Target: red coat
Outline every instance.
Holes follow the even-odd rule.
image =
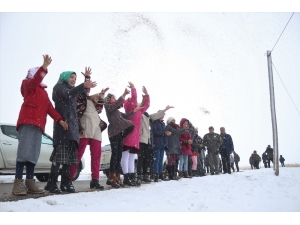
[[[47,115],[48,115],[52,118],[57,122],[63,119],[60,114],[55,110],[51,102],[45,89],[40,86],[40,84],[48,71],[40,67],[37,71],[32,79],[27,79],[23,80],[21,87],[21,93],[24,98],[24,101],[21,107],[16,127],[17,131],[21,124],[31,124],[39,127],[42,131],[44,133]]]
[[[191,148],[192,150],[191,144],[188,144],[187,142],[188,140],[192,140],[192,136],[191,133],[186,133],[181,135],[180,134],[179,138],[181,145],[181,154],[184,155],[192,155],[192,153]],[[187,120],[188,121],[187,119],[183,118],[182,118],[180,122],[180,126],[181,128],[183,127],[183,123]]]

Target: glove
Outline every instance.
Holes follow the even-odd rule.
[[[169,149],[168,146],[166,146],[164,147],[166,151]]]

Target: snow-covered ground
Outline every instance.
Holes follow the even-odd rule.
[[[113,189],[106,191],[47,196],[36,199],[30,199],[13,202],[0,202],[0,212],[300,212],[300,168],[280,168],[280,176],[275,176],[273,169],[246,170],[237,173],[188,179],[182,179],[178,181],[173,181],[145,184],[138,188],[131,188]],[[79,179],[90,179],[89,174],[82,174]],[[1,175],[0,182],[6,182],[10,178]]]

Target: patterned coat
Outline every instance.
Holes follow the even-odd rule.
[[[181,145],[181,154],[184,155],[192,155],[192,150],[191,152],[192,147],[191,144],[188,143],[188,140],[192,140],[192,134],[190,133],[187,133],[180,135],[179,138]],[[182,118],[180,122],[180,127],[183,128],[183,124],[185,121],[189,121],[185,118]]]

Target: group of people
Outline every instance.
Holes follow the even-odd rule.
[[[274,152],[273,147],[272,149],[270,145],[268,145],[266,149],[262,155],[261,158],[258,154],[256,150],[254,150],[249,159],[249,162],[251,166],[251,169],[259,169],[259,165],[262,160],[265,168],[270,168],[270,162],[274,163],[273,162],[273,158]],[[282,167],[285,167],[284,163],[285,159],[284,159],[281,154],[279,160],[280,162]]]
[[[48,72],[48,67],[52,61],[50,56],[44,55],[43,66],[30,69],[21,86],[21,93],[24,99],[19,115],[16,128],[19,134],[19,142],[16,162],[16,173],[12,193],[16,195],[24,195],[28,193],[43,194],[46,190],[52,193],[75,192],[72,180],[87,146],[90,145],[91,157],[91,175],[90,188],[105,189],[99,182],[102,134],[105,129],[107,130],[112,152],[110,162],[110,171],[106,183],[115,189],[126,186],[139,186],[143,182],[175,180],[182,178],[190,178],[194,176],[204,176],[208,167],[211,175],[218,175],[220,171],[220,163],[224,173],[231,173],[234,161],[238,172],[239,155],[234,152],[234,146],[231,136],[227,134],[224,127],[220,127],[220,134],[215,133],[213,127],[209,127],[209,132],[202,139],[198,134],[198,129],[186,118],[181,118],[179,125],[173,117],[168,118],[166,124],[164,120],[165,112],[173,107],[169,106],[153,114],[148,114],[147,110],[150,106],[150,96],[145,86],[141,89],[143,93],[141,102],[137,102],[137,91],[133,83],[130,83],[119,98],[110,93],[106,94],[109,88],[102,89],[98,94],[90,95],[90,89],[97,86],[96,82],[91,81],[91,70],[88,66],[83,73],[84,82],[79,85],[75,86],[77,76],[74,71],[64,71],[60,75],[52,93],[53,106],[45,89],[48,86],[43,83],[43,79]],[[47,114],[54,120],[53,133],[53,151],[49,159],[52,163],[48,181],[43,190],[36,185],[34,178],[34,169],[39,157],[41,145],[41,137],[45,127]],[[105,108],[108,124],[98,116]],[[167,163],[165,172],[163,162],[165,152],[167,156]],[[135,173],[135,155],[138,155],[137,173]],[[58,177],[61,168],[61,180],[60,187],[57,186]],[[23,170],[26,165],[26,181],[23,180]],[[123,106],[125,113],[119,111]],[[130,93],[130,97],[126,98]]]

